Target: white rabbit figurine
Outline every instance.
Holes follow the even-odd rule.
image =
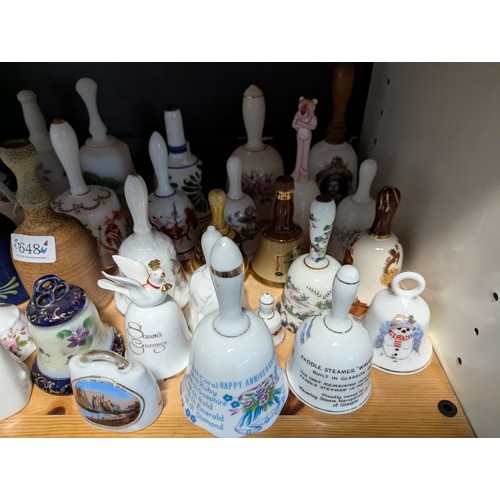
[[[167,281],[159,259],[153,260],[149,263],[149,269],[143,263],[124,256],[114,255],[113,257],[123,276],[115,276],[102,272],[106,279],[100,279],[97,284],[102,288],[121,293],[128,297],[131,301],[125,313],[125,341],[126,347],[125,358],[138,361],[149,368],[157,380],[165,380],[175,376],[183,371],[187,365],[192,334],[189,329],[181,308],[174,298],[167,294],[170,285]]]

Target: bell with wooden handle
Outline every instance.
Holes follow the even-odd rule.
[[[332,97],[333,113],[327,128],[327,136],[322,140],[318,142],[311,147],[309,159],[309,167],[310,173],[316,181],[322,193],[330,194],[338,205],[341,200],[353,192],[357,188],[358,170],[357,156],[354,149],[345,139],[345,112],[352,90],[354,78],[354,63],[336,63],[333,75],[332,84]]]

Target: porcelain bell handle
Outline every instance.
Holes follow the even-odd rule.
[[[162,136],[157,132],[153,132],[149,141],[149,152],[157,180],[157,189],[155,190],[155,194],[160,197],[167,197],[173,195],[175,192],[174,188],[170,185],[168,169],[168,151],[166,143]]]
[[[18,100],[21,104],[26,125],[29,131],[29,140],[35,147],[38,152],[47,151],[51,151],[52,147],[45,119],[37,103],[37,96],[32,90],[21,90],[17,95]]]
[[[408,298],[415,298],[419,296],[425,290],[426,283],[423,277],[420,274],[410,271],[398,273],[393,279],[391,283],[391,288],[393,292],[397,295],[401,297]],[[417,285],[413,288],[408,290],[401,288],[400,283],[404,280],[410,280],[415,281]]]
[[[78,141],[75,132],[69,123],[59,119],[55,119],[50,126],[50,136],[53,147],[60,161],[63,166],[69,181],[71,195],[76,196],[88,193],[90,189],[85,182],[80,166]]]
[[[96,362],[107,362],[113,364],[120,370],[127,368],[131,364],[128,360],[123,357],[112,351],[100,350],[90,350],[80,356],[80,362],[86,364]]]
[[[93,80],[89,78],[80,78],[75,85],[76,90],[83,100],[89,115],[89,131],[92,137],[92,141],[101,145],[104,143],[109,143],[110,139],[107,133],[107,128],[101,118],[97,106],[97,83]]]
[[[343,265],[338,270],[333,281],[332,292],[332,312],[325,317],[325,325],[331,330],[337,333],[346,333],[352,328],[352,320],[349,311],[353,301],[358,291],[359,285],[359,272],[356,267],[349,265]]]
[[[140,234],[147,234],[153,229],[148,217],[148,192],[146,184],[141,176],[136,174],[129,174],[126,179],[124,186],[124,195],[134,223],[133,232]]]
[[[311,204],[310,209],[309,225],[310,243],[310,252],[307,258],[307,264],[313,267],[323,267],[326,251],[331,234],[336,213],[336,207],[335,202],[331,196],[326,194],[321,194],[316,197]]]
[[[242,171],[243,173],[242,163],[240,158],[236,156],[231,156],[228,160],[226,166],[229,186],[227,194],[227,198],[234,200],[238,200],[243,198],[244,194],[242,190]]]
[[[250,85],[245,91],[243,95],[242,111],[244,123],[247,135],[247,142],[244,148],[249,151],[262,151],[265,147],[262,138],[265,120],[265,101],[263,92],[256,85]]]
[[[353,63],[337,63],[332,80],[332,96],[333,112],[332,117],[327,127],[327,136],[324,140],[330,144],[341,144],[345,142],[345,111],[352,89],[354,78],[354,67]]]
[[[164,113],[164,118],[166,131],[167,141],[169,148],[183,148],[185,151],[186,145],[186,141],[184,133],[182,114],[179,108],[175,107],[169,107]]]
[[[358,187],[356,191],[352,197],[353,201],[361,204],[365,204],[369,203],[372,199],[370,195],[370,191],[372,183],[375,177],[377,170],[377,164],[375,160],[371,159],[365,159],[361,164],[359,168],[359,174]]]

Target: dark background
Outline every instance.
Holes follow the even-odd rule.
[[[267,141],[282,155],[287,175],[294,170],[296,149],[296,132],[291,125],[300,96],[319,99],[316,111],[318,122],[311,145],[323,139],[332,113],[331,84],[335,63],[256,63],[95,63],[89,62],[67,63],[0,63],[0,140],[25,137],[29,135],[16,94],[21,90],[30,89],[37,95],[38,104],[49,126],[54,118],[63,118],[75,129],[81,147],[89,136],[87,110],[75,87],[77,80],[83,77],[92,78],[98,84],[97,103],[100,115],[110,134],[128,143],[137,172],[143,176],[151,192],[153,188],[153,170],[148,151],[148,142],[152,132],[157,131],[166,139],[163,111],[170,105],[177,105],[182,113],[186,140],[190,142],[191,151],[203,161],[203,188],[206,194],[212,188],[226,188],[226,163],[233,150],[244,143],[246,134],[242,116],[242,95],[248,86],[255,84],[264,92],[266,105],[266,118],[263,135],[273,138]],[[373,63],[356,62],[352,94],[346,109],[346,138],[356,150],[361,127]],[[15,185],[15,180],[8,169],[0,161],[0,167]]]

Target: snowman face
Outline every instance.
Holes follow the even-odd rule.
[[[404,335],[408,333],[412,333],[415,329],[415,327],[413,326],[407,326],[403,327],[395,327],[391,328],[391,332],[392,330],[395,334]]]

